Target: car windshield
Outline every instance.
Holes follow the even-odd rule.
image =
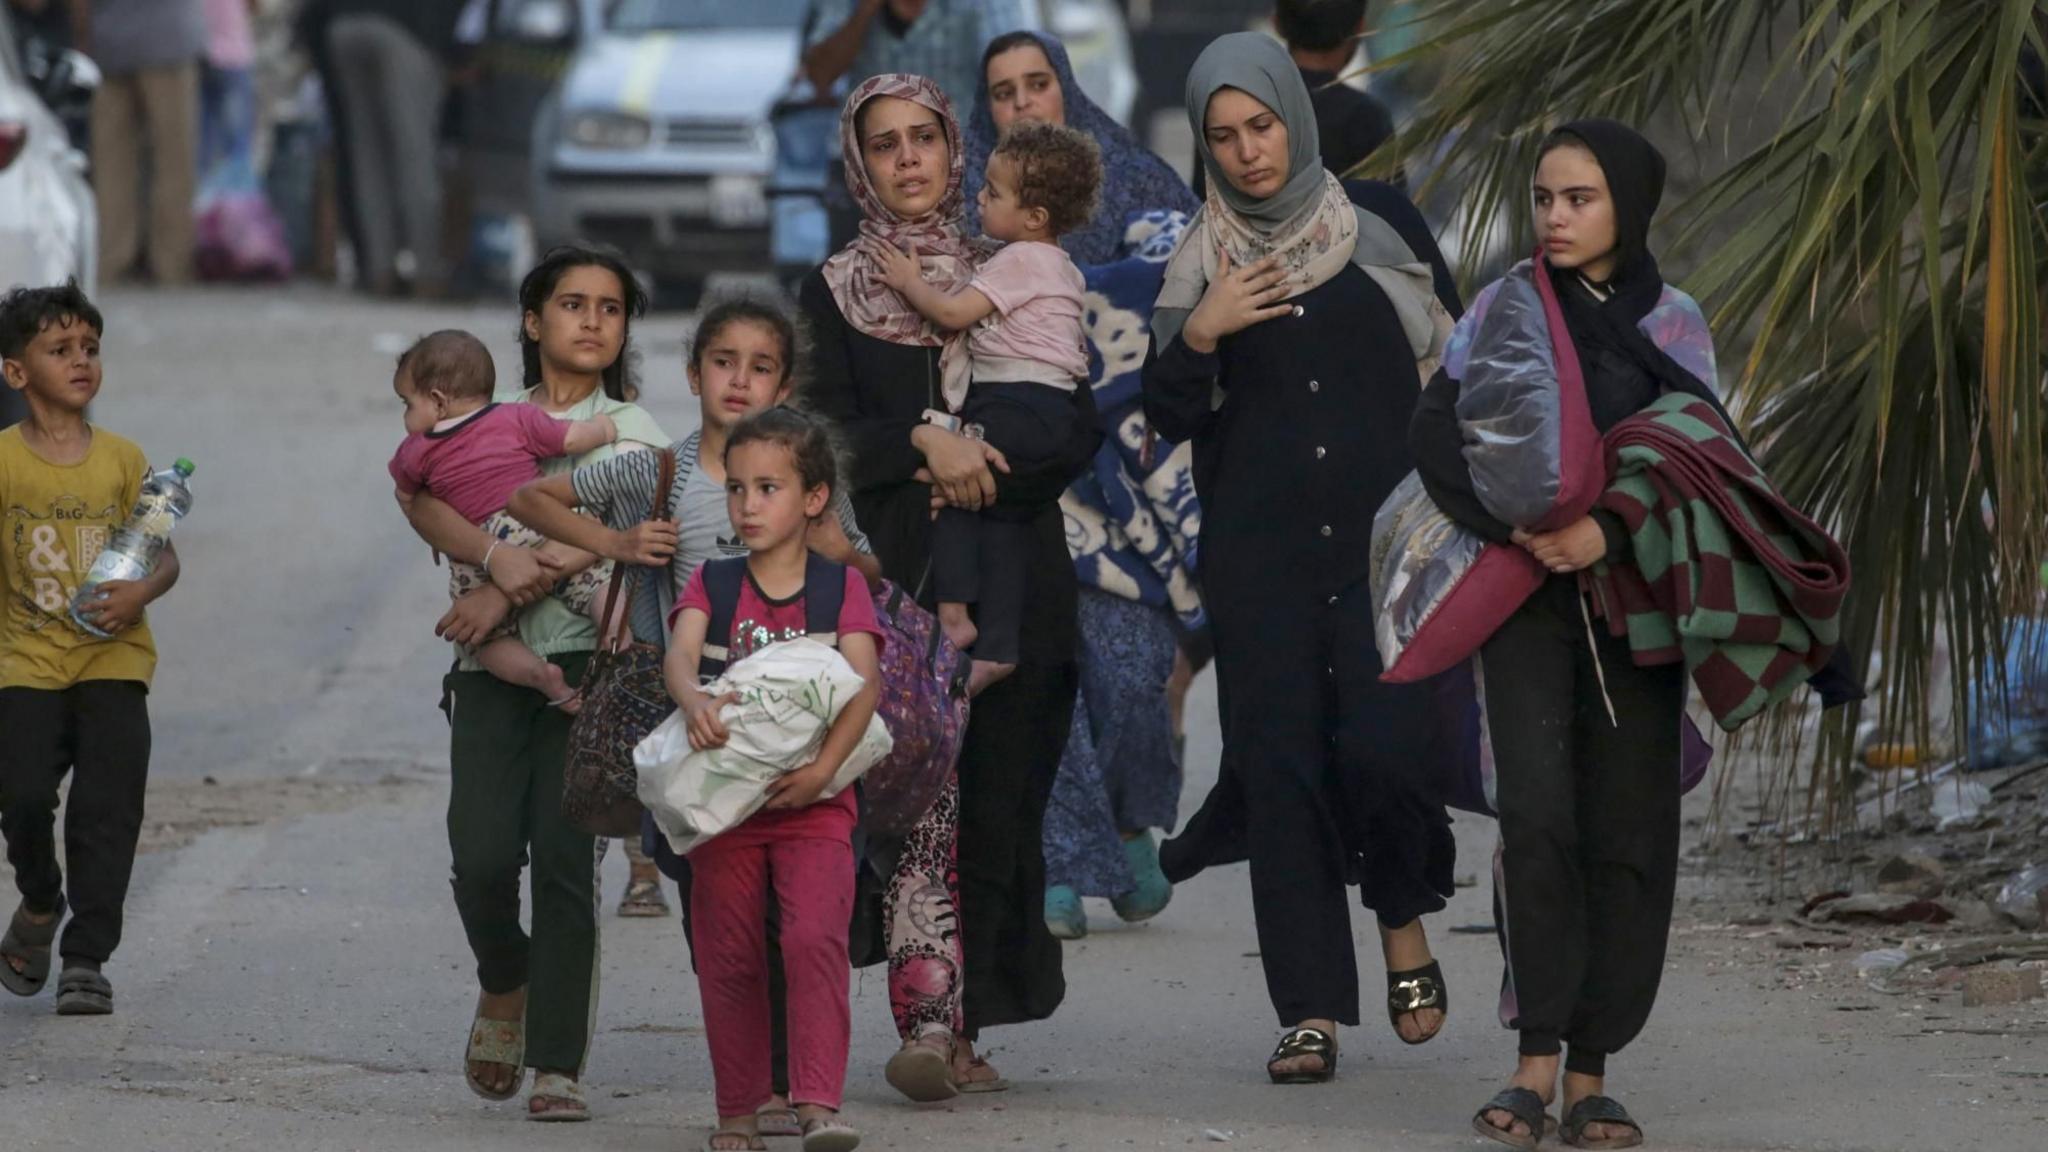
[[[804,19],[809,0],[680,0],[613,0],[606,23],[612,31],[627,32],[754,28],[797,28]]]

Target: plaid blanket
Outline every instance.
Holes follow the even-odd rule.
[[[1824,665],[1839,638],[1839,613],[1850,579],[1844,550],[1812,520],[1786,503],[1732,435],[1712,404],[1675,392],[1610,430],[1606,438],[1611,482],[1597,504],[1619,516],[1630,532],[1632,563],[1597,565],[1591,577],[1599,608],[1614,636],[1626,636],[1638,666],[1684,662],[1718,724],[1730,731],[1787,696]]]

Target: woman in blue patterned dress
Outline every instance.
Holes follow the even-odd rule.
[[[1072,940],[1086,934],[1081,896],[1107,897],[1124,920],[1146,920],[1165,908],[1172,889],[1160,868],[1154,829],[1172,830],[1177,818],[1182,778],[1169,680],[1184,684],[1189,661],[1176,653],[1203,645],[1207,625],[1192,576],[1199,519],[1187,448],[1156,442],[1140,409],[1139,386],[1152,306],[1179,230],[1199,203],[1183,179],[1080,91],[1061,42],[1042,33],[1020,32],[996,38],[983,55],[983,84],[967,132],[967,200],[974,205],[987,156],[1004,128],[1020,119],[1059,122],[1088,133],[1102,148],[1104,177],[1099,208],[1091,223],[1060,240],[1087,278],[1093,388],[1106,439],[1089,472],[1064,495],[1062,504],[1081,587],[1079,600],[1081,693],[1045,822],[1046,920],[1055,935]],[[970,232],[979,228],[970,207]]]

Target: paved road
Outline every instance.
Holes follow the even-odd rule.
[[[427,630],[442,604],[441,578],[393,510],[382,468],[400,428],[386,382],[394,343],[429,328],[458,323],[486,334],[509,366],[511,318],[494,311],[374,307],[309,289],[113,297],[103,420],[163,458],[185,453],[198,461],[198,510],[181,537],[186,582],[156,616],[165,662],[157,696],[158,778],[182,815],[275,793],[268,821],[221,829],[142,861],[126,941],[112,968],[121,1011],[109,1020],[57,1019],[47,999],[0,1002],[0,1149],[695,1149],[711,1116],[709,1069],[678,926],[607,918],[600,1031],[588,1071],[598,1121],[565,1133],[471,1098],[457,1072],[474,985],[445,880],[443,731],[433,705],[447,654]],[[1014,1092],[919,1111],[896,1102],[879,1075],[893,1044],[880,975],[857,972],[849,1109],[876,1147],[958,1150],[1176,1148],[1397,1150],[1475,1147],[1465,1121],[1511,1061],[1512,1041],[1490,1019],[1499,962],[1490,938],[1448,931],[1490,918],[1484,889],[1466,889],[1432,926],[1455,993],[1453,1021],[1440,1041],[1409,1050],[1376,1021],[1346,1033],[1341,1080],[1327,1088],[1270,1088],[1260,1069],[1275,1032],[1258,973],[1244,871],[1236,867],[1199,878],[1150,926],[1120,927],[1097,906],[1094,936],[1067,949],[1070,998],[1055,1021],[990,1035]],[[2048,1013],[1877,997],[1846,974],[1848,953],[1789,952],[1762,928],[1688,922],[1679,929],[1660,1012],[1613,1082],[1665,1149],[2039,1149],[2048,1119]],[[661,319],[642,333],[650,404],[673,432],[689,426],[677,321]],[[1205,682],[1194,698],[1189,806],[1214,774],[1213,698]],[[1481,871],[1493,832],[1483,821],[1459,821],[1465,872]],[[1378,972],[1368,922],[1358,923],[1367,972]]]

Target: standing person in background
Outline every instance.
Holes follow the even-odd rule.
[[[936,82],[956,107],[972,107],[980,87],[979,63],[983,46],[992,38],[1034,24],[1028,0],[816,0],[810,38],[801,66],[820,94],[828,93],[843,76],[854,86],[885,72],[925,76]]]
[[[208,40],[202,0],[79,0],[74,27],[75,45],[96,61],[104,76],[91,106],[91,153],[100,213],[100,280],[109,285],[128,275],[146,252],[148,273],[159,284],[178,284],[190,279],[194,234],[193,215],[198,151],[198,70]],[[150,191],[146,226],[141,196],[145,183]]]
[[[1391,113],[1373,96],[1341,81],[1367,29],[1368,0],[1277,0],[1274,16],[1277,31],[1311,93],[1324,167],[1343,177],[1395,134]]]
[[[400,286],[399,252],[411,253],[410,285],[415,295],[433,299],[446,294],[447,281],[441,229],[442,193],[437,154],[438,126],[448,80],[448,59],[464,0],[326,0],[325,48],[345,116],[357,229],[357,263],[360,283],[375,296],[395,295]]]
[[[969,230],[979,230],[976,202],[989,154],[1012,124],[1037,120],[1075,127],[1099,143],[1104,177],[1093,218],[1058,241],[1083,271],[1091,302],[1085,330],[1100,366],[1091,383],[1105,440],[1087,472],[1060,498],[1079,588],[1081,692],[1045,821],[1045,920],[1055,936],[1070,939],[1086,935],[1083,896],[1109,898],[1121,919],[1142,922],[1164,909],[1173,891],[1160,866],[1153,830],[1174,828],[1183,783],[1172,684],[1180,643],[1205,647],[1206,619],[1193,581],[1194,541],[1201,517],[1189,475],[1191,449],[1157,442],[1141,409],[1140,382],[1146,329],[1174,240],[1200,203],[1176,172],[1091,101],[1076,81],[1065,48],[1054,36],[1021,30],[995,38],[983,54],[984,83],[966,132]]]
[[[881,74],[917,75],[932,79],[956,108],[970,108],[980,87],[979,65],[982,48],[991,38],[1031,25],[1036,0],[813,0],[801,69],[823,100],[843,78],[850,88]],[[833,160],[825,195],[832,247],[836,250],[852,240],[861,222],[861,211],[847,195],[844,166],[851,158]]]
[[[255,187],[254,148],[256,125],[256,97],[253,71],[256,59],[252,21],[262,0],[204,0],[207,37],[205,60],[200,79],[201,106],[199,180],[204,187]]]

